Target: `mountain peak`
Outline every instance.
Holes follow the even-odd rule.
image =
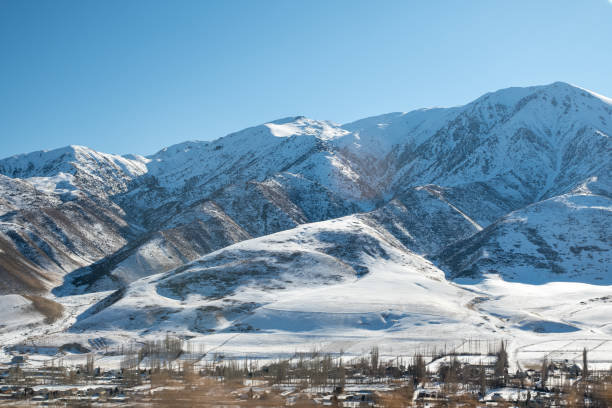
[[[118,189],[123,189],[127,180],[145,173],[147,169],[146,165],[147,159],[140,156],[123,157],[118,155],[98,152],[90,148],[79,145],[69,145],[57,149],[37,151],[13,156],[0,161],[0,173],[13,178],[23,178],[35,182],[34,178],[51,178],[56,181],[61,179],[72,180],[72,176],[79,174],[81,180],[95,180],[86,188],[96,190],[106,188],[104,184],[112,182],[122,184]]]
[[[610,98],[583,87],[576,85],[560,81],[557,81],[547,85],[540,86],[532,88],[539,88],[540,91],[545,91],[553,95],[555,92],[560,93],[564,95],[570,95],[591,96],[596,98],[607,104],[612,104],[612,99]]]
[[[286,137],[308,135],[317,137],[325,140],[337,138],[349,133],[336,124],[328,121],[321,121],[308,118],[301,116],[297,116],[276,120],[262,125],[267,127],[272,135],[278,137]]]
[[[485,101],[489,103],[500,104],[510,106],[515,105],[525,98],[532,99],[541,97],[559,100],[565,98],[585,97],[589,99],[595,98],[600,101],[606,104],[612,104],[612,99],[576,85],[571,84],[564,82],[558,81],[550,84],[524,87],[510,87],[487,93],[465,106],[475,105]]]

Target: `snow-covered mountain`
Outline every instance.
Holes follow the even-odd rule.
[[[383,228],[354,216],[303,225],[297,228],[242,242],[212,253],[173,271],[136,281],[125,290],[114,293],[82,315],[72,330],[131,331],[145,334],[155,331],[226,335],[240,333],[305,334],[315,335],[344,330],[379,331],[408,325],[425,315],[428,320],[437,318],[458,326],[464,318],[480,319],[478,315],[460,304],[472,299],[472,294],[449,284],[440,270],[424,258],[408,250]]]
[[[440,263],[449,273],[451,277],[482,278],[482,274],[489,273],[500,274],[507,280],[529,283],[538,283],[554,281],[565,281],[582,282],[612,285],[612,227],[612,199],[604,196],[587,194],[567,194],[544,200],[508,214],[480,232],[446,247],[440,255]]]
[[[110,255],[139,235],[142,230],[130,224],[125,217],[125,212],[110,198],[119,193],[126,191],[131,180],[145,173],[147,159],[135,156],[130,158],[96,152],[82,146],[71,146],[64,148],[14,156],[0,161],[0,220],[0,270],[2,274],[0,281],[0,292],[45,291],[61,283],[64,275],[78,268],[87,266],[99,259]]]
[[[126,190],[130,180],[147,172],[146,164],[149,160],[141,156],[133,156],[127,157],[97,152],[84,146],[68,146],[68,147],[47,151],[41,151],[13,156],[0,161],[0,174],[10,177],[24,179],[32,184],[40,191],[59,194],[76,194],[81,191],[99,196],[104,195],[113,195]]]
[[[0,293],[51,292],[58,297],[114,291],[79,317],[73,331],[116,328],[138,333],[169,329],[198,334],[238,331],[279,330],[298,316],[320,316],[319,329],[348,326],[399,331],[411,327],[430,310],[450,327],[455,323],[477,335],[501,333],[489,311],[499,308],[481,300],[517,284],[549,285],[555,282],[578,282],[598,286],[611,285],[612,100],[590,91],[560,82],[545,86],[505,89],[485,95],[464,106],[381,115],[342,125],[300,117],[286,118],[249,128],[210,142],[186,142],[166,148],[148,157],[111,155],[76,146],[0,159]],[[522,320],[539,321],[536,317],[516,312],[511,319],[520,330]],[[386,297],[381,310],[372,306],[380,296]],[[493,276],[508,285],[492,285]],[[475,292],[483,299],[470,303]],[[303,299],[303,310],[292,299]]]

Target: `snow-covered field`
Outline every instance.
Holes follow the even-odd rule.
[[[405,248],[391,236],[364,223],[359,217],[350,217],[306,225],[294,229],[232,245],[167,274],[154,275],[135,282],[109,307],[86,311],[85,295],[58,299],[76,316],[76,322],[68,332],[58,331],[43,336],[23,335],[37,343],[58,346],[68,343],[79,343],[100,354],[95,363],[110,368],[118,367],[122,357],[101,355],[109,350],[115,351],[146,339],[159,339],[167,333],[188,338],[190,347],[227,358],[248,358],[272,359],[315,350],[349,358],[366,354],[375,346],[379,347],[382,358],[411,357],[415,352],[431,353],[433,349],[453,351],[475,361],[491,358],[485,355],[502,340],[507,341],[513,367],[537,365],[543,357],[581,362],[583,346],[588,348],[593,366],[602,368],[612,366],[612,327],[609,320],[612,305],[611,286],[571,282],[553,282],[537,285],[504,281],[499,275],[487,275],[479,281],[458,283],[446,280],[443,272],[430,262]],[[61,356],[63,364],[83,364],[85,354]],[[51,356],[31,357],[31,364],[41,364]],[[106,292],[98,296],[98,300],[116,294]]]

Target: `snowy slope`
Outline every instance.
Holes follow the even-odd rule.
[[[461,185],[470,182],[488,182],[504,195],[510,198],[522,198],[528,203],[550,195],[563,193],[592,175],[602,172],[609,172],[612,151],[609,136],[612,132],[612,107],[607,99],[599,98],[584,90],[562,83],[555,83],[548,86],[524,88],[511,88],[486,95],[461,108],[455,118],[445,123],[430,137],[417,147],[407,145],[398,149],[396,153],[398,170],[393,177],[395,185],[405,183],[406,178],[417,184],[433,183],[445,186]]]
[[[13,156],[0,161],[0,174],[15,178],[27,179],[41,191],[63,193],[67,190],[72,191],[79,189],[98,195],[114,194],[125,190],[130,180],[145,173],[147,169],[146,164],[148,160],[140,156],[124,157],[95,151],[83,146],[66,146],[68,147],[47,151],[41,151]]]
[[[483,228],[463,212],[446,198],[446,191],[438,186],[430,185],[413,188],[396,196],[387,204],[378,209],[363,215],[366,219],[371,219],[382,225],[403,243],[406,247],[420,254],[435,254],[447,245],[468,237],[481,230]]]
[[[239,243],[217,251],[173,271],[135,281],[124,290],[118,291],[80,315],[70,330],[73,340],[103,337],[109,339],[155,337],[168,332],[191,338],[191,342],[203,345],[207,351],[233,356],[290,356],[296,351],[308,351],[314,348],[327,352],[361,355],[376,344],[387,357],[409,356],[426,345],[461,350],[467,339],[504,339],[509,341],[513,364],[516,357],[525,364],[537,361],[546,353],[556,353],[564,357],[579,358],[579,354],[564,354],[563,344],[584,344],[590,347],[612,343],[612,328],[604,323],[611,306],[608,286],[577,283],[555,282],[538,285],[508,282],[495,275],[460,285],[445,279],[444,272],[422,257],[406,249],[382,227],[354,216],[301,226],[294,229]]]
[[[130,242],[111,255],[91,265],[71,273],[65,277],[63,285],[54,289],[56,294],[79,293],[116,289],[139,278],[170,270],[197,258],[203,253],[207,253],[251,237],[215,204],[210,202],[204,202],[195,204],[167,222],[160,230],[150,233]]]
[[[373,330],[400,329],[403,319],[418,320],[425,314],[430,320],[438,318],[453,324],[472,313],[460,303],[471,298],[470,294],[447,283],[442,272],[425,259],[409,251],[380,226],[367,223],[354,216],[301,226],[295,229],[235,244],[168,273],[152,276],[132,283],[117,302],[95,314],[84,315],[73,330],[127,330],[145,334],[152,331],[167,330],[192,334],[255,332],[308,332],[344,329]]]
[[[31,290],[47,290],[61,283],[63,276],[76,269],[89,265],[99,259],[108,256],[119,249],[135,236],[135,232],[123,218],[121,210],[110,202],[102,203],[84,198],[51,206],[13,211],[0,216],[0,248],[0,293],[18,293]]]
[[[36,310],[31,301],[19,295],[5,295],[0,297],[0,323],[0,333],[5,332],[13,332],[22,329],[27,328],[27,326],[39,324],[43,323],[45,317],[40,312]]]
[[[351,168],[351,163],[333,151],[329,141],[348,132],[332,124],[298,117],[276,121],[244,130],[210,142],[189,142],[169,147],[150,157],[147,175],[139,179],[135,188],[123,197],[126,208],[138,214],[144,208],[162,208],[170,203],[179,203],[187,206],[195,201],[208,197],[216,191],[231,185],[241,185],[250,181],[262,182],[268,178],[284,172],[300,175],[351,200],[358,202],[367,201],[376,195],[358,173]]]
[[[146,159],[139,157],[129,158],[101,153],[79,146],[70,146],[65,148],[14,156],[0,161],[0,227],[0,293],[15,293],[34,291],[45,291],[60,283],[65,274],[87,265],[116,251],[137,235],[138,231],[125,218],[125,212],[108,197],[125,190],[132,179],[146,172]]]
[[[484,200],[498,202],[503,209],[514,210],[542,199],[569,192],[591,176],[610,177],[612,158],[610,136],[612,132],[612,106],[609,99],[572,85],[559,82],[550,85],[522,88],[509,88],[487,94],[464,106],[455,108],[421,110],[403,114],[396,113],[365,119],[342,126],[351,132],[336,141],[336,145],[356,156],[366,157],[380,164],[370,166],[378,184],[385,186],[384,191],[392,194],[415,186],[433,184],[449,188],[469,189],[473,186],[490,190]],[[496,211],[479,216],[478,207],[473,210],[464,204],[464,212],[485,226],[503,214]],[[463,195],[455,198],[464,201],[470,201],[470,196]]]
[[[48,194],[37,189],[33,184],[23,180],[10,178],[0,174],[0,216],[12,211],[16,211],[22,209],[30,209],[39,208],[45,206],[53,206],[61,203],[61,198],[53,194]]]
[[[209,200],[199,201],[187,207],[165,208],[167,213],[176,212],[152,232],[135,241],[130,242],[114,254],[91,266],[78,271],[68,276],[65,285],[58,289],[58,293],[90,291],[116,288],[141,277],[171,270],[202,255],[243,240],[289,229],[304,223],[335,218],[356,212],[359,208],[317,183],[297,175],[284,173],[263,182],[251,181],[241,185],[232,184],[212,194]]]
[[[453,278],[468,277],[478,278],[487,273],[499,274],[507,280],[529,283],[539,283],[555,281],[583,282],[608,285],[612,283],[612,199],[603,196],[587,194],[568,194],[545,200],[509,214],[485,229],[467,239],[452,244],[441,253],[439,259],[440,264]]]

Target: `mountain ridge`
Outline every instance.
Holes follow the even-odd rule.
[[[169,146],[149,156],[105,154],[79,145],[18,155],[0,161],[6,196],[13,185],[23,192],[3,201],[6,208],[0,219],[4,226],[3,238],[19,252],[18,235],[9,225],[29,225],[19,213],[27,208],[52,208],[58,211],[90,200],[107,210],[124,232],[114,233],[113,244],[95,252],[102,265],[118,266],[127,259],[136,259],[134,274],[119,273],[124,277],[163,272],[227,245],[312,223],[359,213],[390,230],[405,245],[420,254],[434,256],[445,247],[473,235],[510,212],[580,188],[598,188],[597,194],[608,194],[612,172],[610,138],[612,131],[612,100],[590,91],[558,81],[548,85],[521,88],[516,87],[490,92],[465,105],[449,108],[430,108],[379,115],[340,125],[299,116],[283,118],[235,132],[213,141],[189,141]],[[72,239],[47,222],[38,232],[24,259],[31,261],[35,252],[52,253],[45,247],[62,249],[52,259],[73,258],[84,250],[64,245]],[[187,215],[195,208],[212,209],[213,218]],[[59,261],[59,273],[73,273],[76,266]],[[100,279],[119,271],[92,269]],[[77,276],[88,272],[88,262],[79,262]],[[75,225],[88,225],[89,216],[74,219]],[[103,261],[117,253],[122,261]],[[202,219],[218,219],[220,223],[202,223]]]

